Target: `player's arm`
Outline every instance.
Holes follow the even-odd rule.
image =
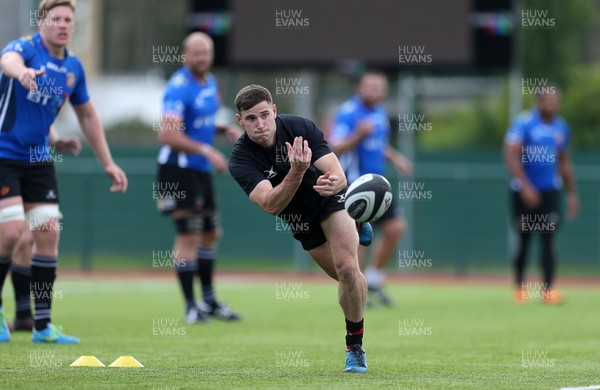
[[[51,125],[49,133],[49,145],[54,146],[55,146],[60,137],[58,133],[53,125]]]
[[[336,155],[340,155],[344,153],[357,147],[360,142],[374,130],[374,126],[372,122],[368,121],[363,121],[358,123],[355,129],[349,134],[345,137],[337,139],[332,139],[330,143],[333,151]]]
[[[273,187],[269,180],[264,180],[257,184],[253,190],[249,195],[249,199],[269,214],[276,215],[286,208],[294,196],[301,183],[305,172],[310,165],[312,153],[307,141],[300,137],[295,137],[293,147],[286,142],[289,160],[291,166],[290,170],[281,183]]]
[[[312,187],[322,196],[332,196],[338,193],[346,187],[347,183],[345,175],[339,161],[334,153],[330,153],[321,157],[314,162],[314,166],[320,171],[325,173],[318,178],[316,184]]]
[[[567,194],[567,200],[568,214],[571,219],[575,218],[579,213],[579,201],[574,178],[572,161],[568,150],[563,150],[559,152],[559,172],[564,182]]]
[[[53,125],[50,127],[49,138],[49,145],[56,147],[57,150],[61,152],[68,153],[78,156],[81,150],[81,140],[77,137],[60,137],[60,136]]]
[[[166,113],[161,119],[159,135],[159,142],[165,145],[169,145],[172,149],[185,152],[185,153],[202,155],[208,159],[220,173],[226,169],[226,159],[219,151],[210,144],[198,142],[189,137],[181,130],[183,125],[180,116]]]
[[[221,126],[216,126],[218,132],[224,134],[230,142],[235,143],[243,133],[243,132],[238,126],[234,125],[225,125]]]
[[[45,73],[45,70],[37,70],[26,66],[23,57],[18,53],[14,51],[9,51],[2,55],[0,59],[0,67],[3,73],[7,76],[18,80],[23,87],[28,90],[36,90],[38,85],[34,82],[35,78]]]
[[[514,143],[506,142],[504,146],[504,157],[507,168],[511,176],[518,180],[520,187],[520,192],[524,202],[530,207],[538,206],[541,201],[539,193],[533,186],[526,175],[522,163],[522,149],[523,145],[519,143]]]
[[[385,156],[394,166],[396,170],[407,176],[412,174],[413,168],[412,163],[402,154],[390,146],[388,145],[384,151]]]
[[[126,191],[128,183],[126,175],[115,163],[112,158],[106,139],[105,134],[96,111],[92,103],[89,101],[79,105],[72,105],[77,116],[81,128],[97,158],[107,174],[111,179],[113,183],[111,187],[111,192],[122,191]]]

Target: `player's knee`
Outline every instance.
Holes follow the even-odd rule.
[[[186,217],[176,218],[173,220],[177,234],[180,235],[184,235],[192,233],[199,233],[203,228],[203,219],[198,215],[191,215]]]
[[[58,221],[53,221],[56,223],[49,222],[43,225],[32,231],[32,240],[38,252],[41,250],[45,252],[52,251],[58,246],[59,234],[59,228]]]
[[[178,256],[188,257],[190,258],[195,256],[195,252],[198,242],[197,233],[177,233],[175,241],[175,250]]]
[[[52,255],[56,253],[58,246],[60,226],[58,220],[54,219],[49,219],[40,224],[31,227],[32,237],[36,253],[40,255]]]
[[[335,267],[337,276],[339,281],[348,281],[353,279],[357,277],[360,273],[359,267],[358,266],[358,262],[350,258],[346,259],[342,261],[336,263]]]
[[[24,209],[22,204],[17,204],[4,207],[0,210],[0,242],[2,246],[10,249],[15,246],[18,241],[20,236],[23,233],[25,216]]]
[[[15,251],[22,251],[28,249],[33,243],[33,238],[30,230],[25,228],[24,228],[21,235],[19,236],[18,241],[15,248]]]
[[[24,228],[24,223],[21,221],[11,221],[0,224],[0,246],[5,249],[11,252],[18,242]]]

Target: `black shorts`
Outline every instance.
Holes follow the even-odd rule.
[[[157,206],[159,211],[164,214],[169,214],[176,210],[192,210],[196,214],[200,214],[213,220],[208,224],[215,224],[217,204],[214,194],[214,189],[211,175],[207,172],[202,172],[192,169],[179,167],[171,165],[159,165],[158,170],[158,180],[153,186],[153,197],[157,202]],[[205,223],[205,231],[207,228]]]
[[[392,201],[389,207],[380,218],[370,223],[376,227],[383,225],[387,221],[391,219],[400,218],[403,216],[403,209],[397,205],[396,201],[394,197],[392,197]]]
[[[513,217],[518,221],[521,226],[528,226],[541,227],[537,230],[542,230],[544,224],[551,224],[557,229],[561,219],[560,202],[560,190],[552,190],[540,192],[541,200],[541,204],[536,208],[532,209],[525,205],[520,195],[520,192],[511,190],[511,194]]]
[[[323,230],[320,223],[322,220],[332,213],[340,210],[344,210],[344,201],[345,197],[341,196],[345,193],[345,190],[331,197],[323,197],[317,205],[301,213],[293,213],[289,215],[281,215],[277,217],[287,222],[289,227],[293,234],[293,237],[301,243],[304,250],[308,251],[318,247],[327,241]]]
[[[54,167],[52,163],[42,164],[33,164],[26,162],[16,160],[0,158],[0,200],[11,197],[20,196],[25,203],[46,203],[59,204],[59,199],[57,181]]]

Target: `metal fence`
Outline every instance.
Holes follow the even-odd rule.
[[[396,196],[408,220],[408,230],[393,260],[393,268],[401,272],[413,272],[427,264],[430,271],[468,273],[491,269],[505,268],[507,263],[509,202],[506,172],[496,152],[474,156],[461,154],[433,156],[421,156],[417,159],[415,175],[409,179],[400,179],[391,171],[388,176],[398,190]],[[171,250],[174,232],[170,219],[159,215],[155,205],[154,194],[156,162],[148,153],[139,153],[137,157],[117,158],[129,175],[130,187],[126,194],[108,192],[110,183],[101,171],[97,162],[90,158],[67,158],[57,167],[64,229],[61,236],[61,255],[75,257],[82,267],[102,266],[103,259],[110,258],[151,268],[155,252]],[[224,235],[219,248],[220,258],[252,262],[291,264],[294,257],[298,268],[303,266],[290,234],[279,226],[275,218],[263,212],[250,202],[231,177],[227,175],[214,175]],[[575,166],[583,213],[574,221],[567,221],[562,225],[558,242],[560,258],[563,264],[597,266],[600,262],[600,169],[590,162],[596,157]],[[429,262],[406,262],[415,256]]]

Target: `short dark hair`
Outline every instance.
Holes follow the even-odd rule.
[[[247,110],[264,101],[271,105],[273,102],[272,96],[268,89],[260,85],[252,84],[246,86],[239,91],[234,101],[237,112],[240,113],[245,110]]]

